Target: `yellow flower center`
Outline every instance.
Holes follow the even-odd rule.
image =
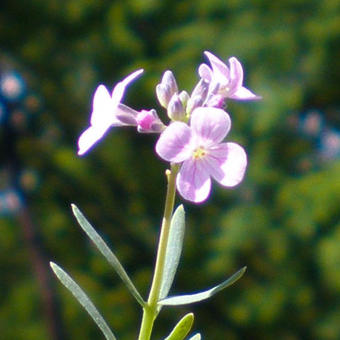
[[[198,147],[193,153],[193,158],[196,160],[202,159],[207,154],[206,150],[202,147]]]

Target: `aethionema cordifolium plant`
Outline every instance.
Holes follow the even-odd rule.
[[[243,179],[247,165],[247,155],[243,147],[236,143],[224,141],[231,127],[231,118],[224,108],[228,100],[257,100],[261,98],[243,86],[243,69],[241,63],[234,57],[228,58],[229,66],[207,50],[205,54],[209,61],[210,65],[203,63],[198,68],[199,79],[190,96],[187,91],[179,91],[175,77],[171,71],[165,71],[160,82],[156,87],[156,95],[161,106],[166,110],[168,123],[164,123],[154,109],[137,111],[121,102],[127,87],[143,73],[142,69],[135,71],[118,83],[111,92],[103,85],[99,85],[94,94],[90,125],[80,136],[78,142],[78,155],[83,156],[99,142],[111,127],[136,126],[139,133],[154,133],[158,138],[154,149],[158,156],[169,163],[169,168],[166,172],[167,186],[164,211],[161,227],[154,271],[149,294],[146,300],[142,297],[115,255],[76,206],[72,204],[73,212],[80,226],[124,282],[130,292],[142,308],[143,314],[138,336],[138,340],[147,340],[151,338],[154,322],[163,306],[175,306],[186,305],[207,299],[234,283],[244,274],[246,267],[242,268],[225,281],[210,289],[197,293],[175,296],[168,296],[179,263],[182,250],[185,227],[185,216],[183,204],[174,209],[176,192],[186,201],[196,204],[204,203],[209,197],[212,183],[211,178],[224,187],[229,188],[237,186]],[[85,292],[79,286],[63,269],[51,261],[51,267],[58,278],[71,292],[90,315],[107,339],[117,339],[114,334]],[[189,335],[194,317],[192,313],[187,313],[164,340],[202,339],[199,333]]]

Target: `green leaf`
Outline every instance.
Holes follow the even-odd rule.
[[[125,284],[130,292],[141,306],[144,307],[146,304],[134,285],[123,267],[116,256],[113,253],[104,241],[91,225],[85,217],[77,207],[76,205],[72,204],[72,209],[75,216],[78,222],[81,227],[96,246],[101,253],[107,260],[112,266]]]
[[[160,300],[166,297],[170,289],[174,279],[177,269],[182,251],[184,234],[185,230],[185,214],[184,209],[182,204],[176,210],[172,216],[167,247],[164,268],[161,287],[160,292]]]
[[[241,278],[246,271],[246,267],[244,267],[229,278],[220,284],[208,290],[198,293],[193,294],[176,296],[163,299],[158,302],[160,305],[167,306],[184,305],[193,303],[208,299],[223,289],[231,285]]]
[[[201,340],[201,335],[202,334],[198,333],[188,339],[189,340]]]
[[[69,290],[88,313],[100,329],[104,335],[107,340],[116,340],[116,337],[115,337],[105,321],[92,302],[86,294],[72,278],[61,268],[56,264],[50,261],[50,265],[55,274],[64,286]]]
[[[165,340],[183,340],[189,332],[192,326],[194,319],[194,314],[192,313],[188,313],[180,320],[170,334]]]

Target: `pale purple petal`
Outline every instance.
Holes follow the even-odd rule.
[[[143,69],[140,69],[136,71],[129,75],[121,81],[117,83],[112,92],[112,104],[115,108],[119,104],[124,94],[125,90],[126,87],[144,71]]]
[[[156,151],[159,156],[165,160],[172,162],[182,162],[190,157],[192,153],[191,140],[191,135],[192,135],[190,127],[186,124],[182,122],[173,122],[163,131],[158,140],[156,144]]]
[[[228,97],[232,99],[243,100],[256,100],[261,99],[261,97],[256,95],[242,85],[243,83],[243,69],[241,63],[235,57],[231,57],[229,60],[230,66],[230,72],[231,86],[230,88]]]
[[[211,95],[207,101],[206,101],[205,105],[206,107],[210,107],[221,108],[225,106],[225,97],[220,94],[216,94],[218,95]]]
[[[203,165],[200,161],[196,161],[191,158],[183,163],[176,180],[177,189],[181,196],[185,199],[196,203],[200,203],[207,199],[209,195],[211,188],[211,180],[209,174],[206,170]]]
[[[230,129],[231,125],[231,121],[229,115],[223,110],[218,108],[210,107],[199,107],[194,110],[191,117],[191,127],[194,133],[200,140],[198,143],[202,142],[206,142],[214,144],[222,141],[228,133]]]
[[[243,82],[243,69],[241,63],[235,57],[231,57],[230,59],[229,57],[230,71],[230,93],[232,93],[242,86]]]
[[[205,81],[209,83],[211,82],[212,78],[212,71],[209,66],[204,63],[200,65],[198,71],[200,77]]]
[[[214,80],[223,84],[225,84],[227,79],[229,78],[229,70],[226,64],[221,60],[217,57],[211,53],[207,51],[203,52],[208,58],[210,62],[213,71],[213,75],[215,79]]]
[[[106,128],[90,126],[90,127],[83,132],[80,136],[78,140],[78,155],[82,155],[84,154],[101,139],[109,128],[110,126]]]
[[[260,100],[262,97],[255,94],[248,89],[244,87],[241,87],[237,89],[236,92],[233,93],[228,97],[232,99],[243,100]]]
[[[231,187],[235,186],[241,182],[244,176],[247,164],[247,157],[246,153],[243,148],[239,145],[235,143],[222,143],[213,149],[209,150],[209,154],[208,158],[211,165],[215,165],[209,167],[209,171],[212,177],[222,185],[227,187]]]
[[[202,164],[206,170],[209,174],[211,176],[216,179],[217,178],[223,178],[224,176],[223,169],[222,171],[221,166],[226,159],[227,157],[227,152],[221,146],[227,143],[223,143],[213,147],[213,150],[209,149],[207,154],[204,158],[200,160]]]

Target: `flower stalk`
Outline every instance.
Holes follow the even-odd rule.
[[[166,170],[167,184],[167,189],[164,212],[161,229],[159,240],[154,274],[148,299],[146,306],[143,309],[143,316],[138,340],[150,340],[153,325],[158,313],[158,302],[160,294],[164,269],[165,259],[169,235],[170,230],[171,218],[173,213],[176,191],[176,179],[179,168],[179,165],[175,164],[171,164],[171,170]]]
[[[138,340],[150,340],[155,320],[163,306],[178,306],[206,300],[238,280],[245,271],[245,267],[226,280],[214,287],[198,293],[173,296],[167,296],[173,282],[182,250],[185,227],[185,212],[182,204],[174,211],[176,191],[185,200],[198,204],[205,202],[210,194],[213,179],[225,188],[231,188],[242,182],[247,166],[247,155],[242,146],[232,142],[223,142],[231,127],[231,118],[225,110],[226,100],[256,100],[261,98],[243,86],[243,69],[241,63],[234,57],[228,58],[229,66],[210,52],[205,51],[210,65],[203,63],[197,68],[200,79],[190,96],[186,90],[179,91],[175,77],[171,71],[165,71],[161,81],[156,87],[157,99],[166,112],[170,121],[167,125],[162,122],[155,109],[136,110],[122,103],[123,96],[127,87],[142,74],[143,68],[135,71],[116,84],[111,92],[103,85],[99,85],[94,93],[90,125],[80,136],[78,142],[78,155],[85,155],[96,143],[100,141],[111,127],[136,126],[138,133],[151,133],[160,134],[155,146],[155,151],[159,157],[170,163],[170,170],[166,170],[167,186],[164,213],[160,232],[154,271],[148,299],[144,301],[117,258],[82,214],[77,207],[73,206],[73,211],[80,225],[121,278],[131,293],[143,309],[143,313]],[[63,271],[52,264],[52,268],[62,283],[68,288],[97,324],[107,339],[116,339],[91,301],[79,286]],[[191,327],[193,314],[185,327],[181,320],[166,339],[184,339]],[[196,334],[189,339],[201,339],[200,334]]]

